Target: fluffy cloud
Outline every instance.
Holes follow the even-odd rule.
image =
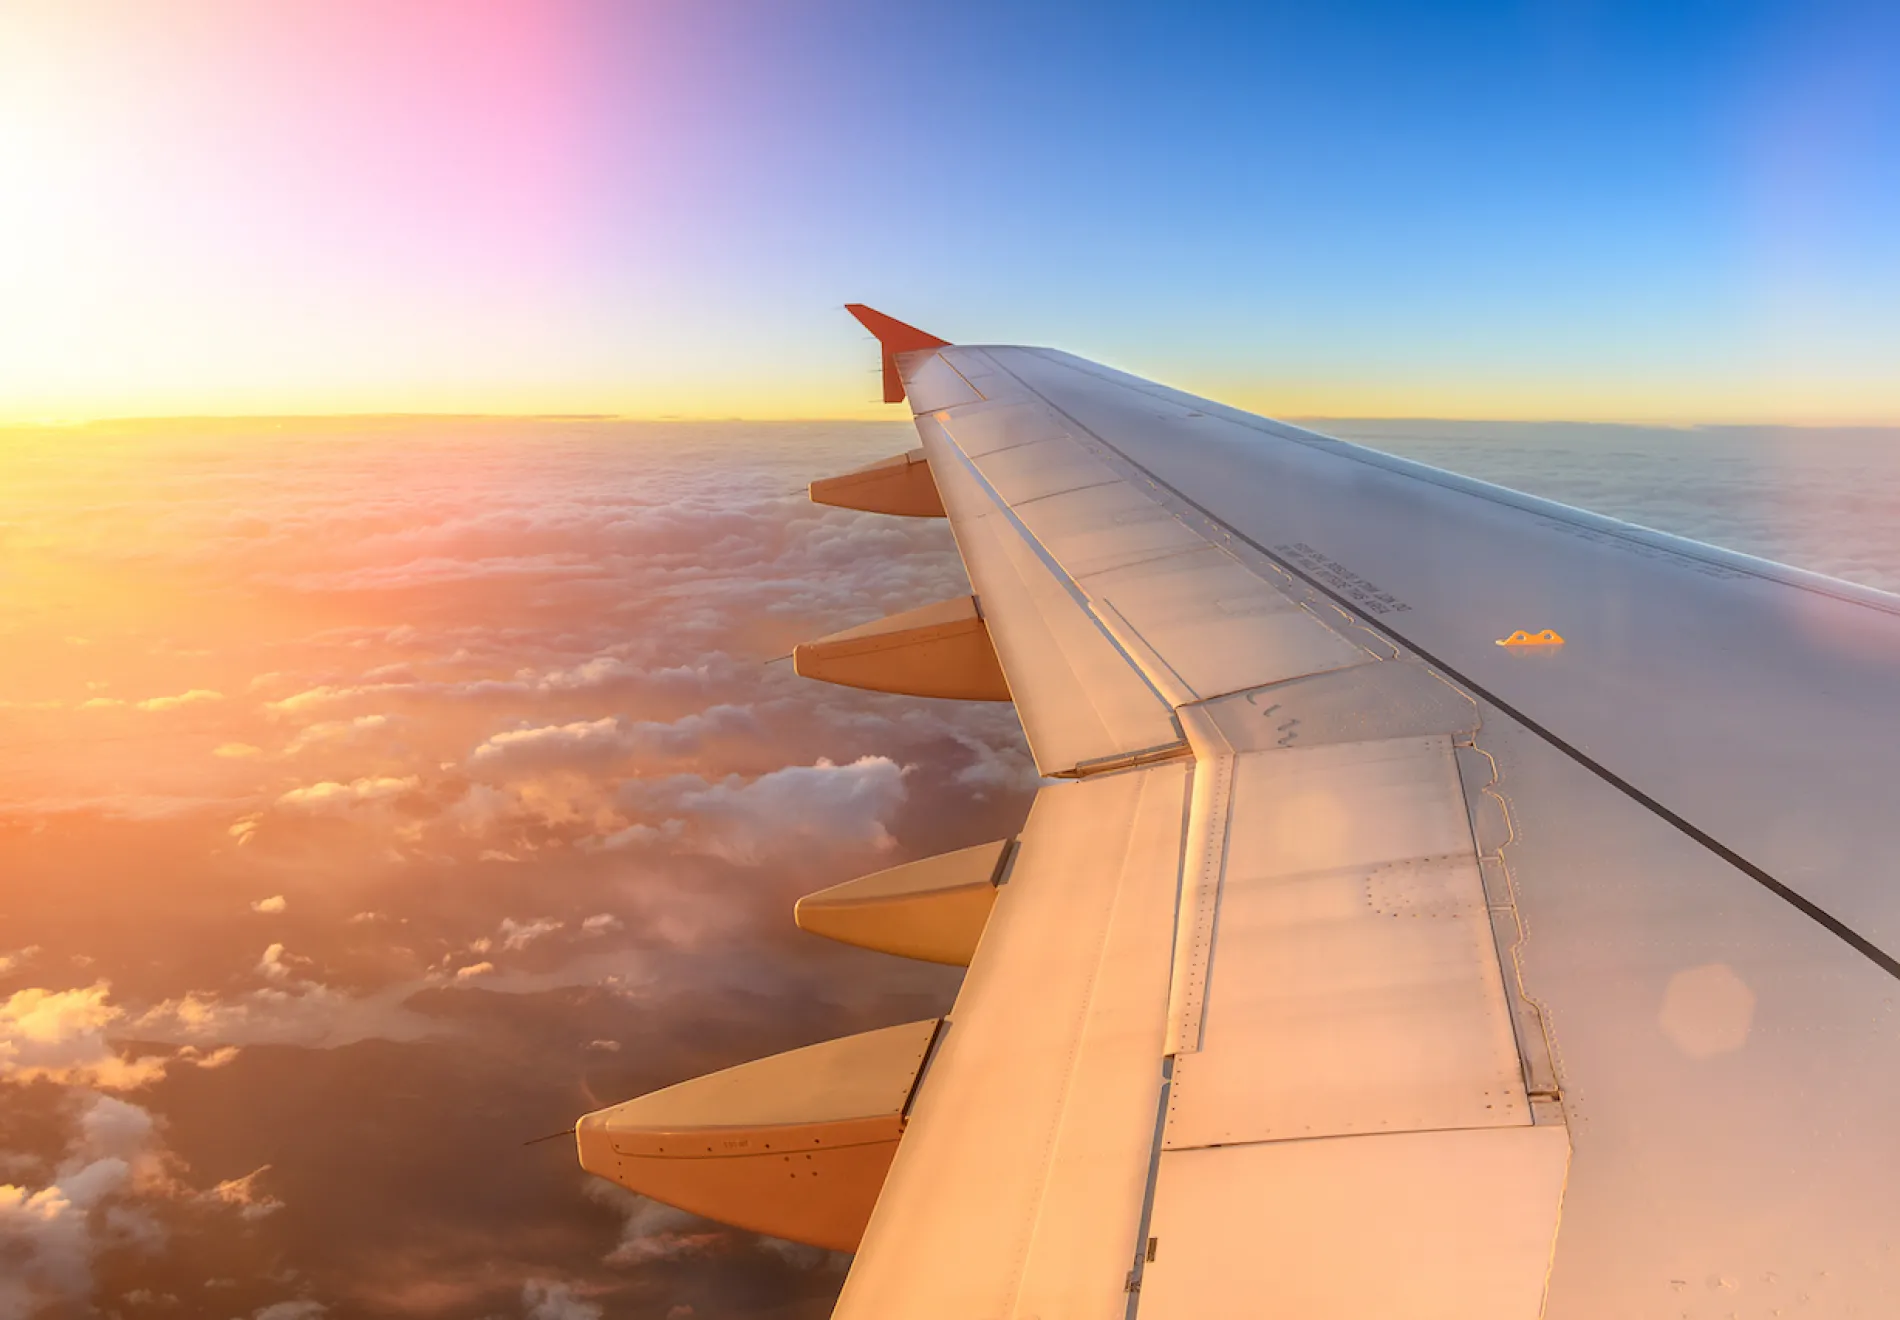
[[[388,729],[392,722],[389,716],[382,714],[365,714],[355,718],[316,722],[298,731],[284,748],[284,755],[295,755],[313,746],[354,742],[368,735]]]
[[[328,1308],[323,1304],[314,1300],[302,1299],[284,1301],[264,1306],[253,1313],[252,1320],[319,1320],[328,1314]]]
[[[581,923],[581,928],[585,936],[597,936],[619,931],[624,925],[620,918],[610,913],[600,913],[585,918]]]
[[[494,964],[489,961],[483,961],[464,966],[455,971],[455,980],[469,980],[493,974],[496,969]]]
[[[286,956],[285,947],[281,942],[274,942],[267,946],[255,967],[256,972],[268,980],[281,982],[291,978],[292,969]]]
[[[30,1081],[40,1079],[112,1090],[134,1089],[159,1079],[168,1061],[158,1056],[128,1060],[107,1042],[106,1031],[124,1020],[124,1010],[109,1002],[110,984],[102,980],[89,987],[60,991],[38,988],[22,989],[0,1004],[0,1081]]]
[[[602,759],[626,755],[626,745],[619,720],[610,717],[592,721],[503,732],[493,736],[471,752],[471,760],[477,762],[497,762],[505,758],[527,761],[538,759],[578,760],[596,756]]]
[[[521,1297],[525,1320],[600,1320],[603,1314],[602,1306],[575,1297],[571,1284],[541,1279],[531,1279],[523,1284]]]
[[[562,929],[564,923],[550,918],[540,918],[524,922],[518,922],[511,918],[504,918],[500,924],[499,931],[503,950],[520,950],[539,939]]]
[[[483,559],[421,558],[398,564],[372,566],[352,570],[309,572],[284,579],[278,584],[306,592],[394,591],[492,579],[547,579],[600,577],[602,569],[587,556],[576,554],[503,555]]]
[[[287,898],[280,894],[253,901],[250,905],[252,911],[262,914],[276,914],[284,912],[287,908]]]
[[[278,798],[278,805],[308,811],[327,811],[346,810],[355,806],[385,802],[415,789],[419,782],[418,776],[402,777],[362,777],[348,783],[325,781],[287,791]]]
[[[638,757],[690,755],[699,751],[708,740],[720,737],[756,737],[760,731],[753,713],[748,707],[723,703],[668,723],[623,720],[615,717],[506,731],[491,736],[471,753],[470,762],[478,769],[602,765]]]
[[[510,779],[505,786],[473,784],[447,815],[464,833],[478,837],[526,827],[559,832],[559,838],[587,852],[664,849],[670,852],[711,856],[750,866],[771,851],[797,845],[883,850],[893,846],[888,824],[905,798],[904,771],[889,757],[865,756],[843,765],[821,757],[811,765],[786,766],[754,776],[732,774],[716,779],[687,774],[622,779],[547,769]]]
[[[107,1244],[100,1237],[149,1240],[155,1229],[147,1217],[124,1215],[102,1222],[99,1235],[94,1230],[95,1211],[102,1217],[106,1204],[130,1190],[132,1175],[130,1163],[115,1155],[82,1163],[67,1163],[53,1183],[36,1190],[0,1183],[0,1259],[8,1263],[7,1279],[0,1286],[0,1316],[25,1318],[42,1313],[43,1306],[81,1303],[90,1291],[95,1255]]]
[[[195,991],[159,1002],[127,1023],[140,1039],[184,1045],[174,1057],[212,1068],[228,1060],[233,1047],[252,1044],[287,1044],[315,1048],[333,1048],[368,1039],[414,1041],[437,1033],[439,1025],[405,1004],[427,981],[402,981],[363,995],[353,995],[313,981],[297,979],[282,951],[277,954],[287,972],[271,984],[229,999]],[[198,1053],[198,1047],[212,1047],[208,1053]]]
[[[325,685],[305,690],[269,703],[267,709],[277,714],[293,715],[335,704],[362,698],[366,696],[379,698],[412,690],[415,684],[396,682],[384,682],[359,685]],[[348,725],[352,721],[324,722],[332,728]]]
[[[593,851],[614,851],[646,847],[681,838],[686,832],[686,822],[676,817],[662,822],[657,826],[644,823],[635,823],[583,842],[583,848]]]
[[[111,1096],[83,1092],[65,1152],[44,1186],[0,1184],[0,1261],[7,1266],[0,1281],[0,1316],[3,1320],[86,1311],[98,1255],[113,1248],[153,1252],[163,1247],[167,1235],[153,1209],[164,1202],[192,1202],[215,1209],[234,1208],[242,1219],[256,1219],[282,1206],[255,1185],[264,1169],[196,1193],[182,1180],[183,1166],[161,1141],[157,1121],[147,1109]]]
[[[159,712],[223,701],[223,694],[215,690],[203,689],[192,689],[178,695],[156,697],[136,702],[138,710]]]
[[[356,703],[399,701],[445,701],[466,704],[511,698],[530,700],[564,697],[627,697],[636,693],[681,694],[700,692],[733,679],[739,668],[729,655],[715,651],[688,663],[643,664],[621,654],[609,652],[543,668],[517,667],[510,676],[423,680],[400,668],[378,668],[352,682],[334,681],[307,688],[268,703],[267,710],[280,717],[296,717]],[[306,743],[350,736],[385,724],[364,724],[364,720],[386,721],[388,716],[374,715],[324,721],[297,736]]]
[[[711,782],[695,776],[677,776],[658,781],[633,781],[621,786],[625,804],[647,812],[657,807],[668,816],[690,821],[681,847],[745,865],[756,865],[764,856],[790,843],[823,841],[826,845],[884,850],[894,845],[886,824],[905,798],[904,771],[888,757],[866,756],[844,766],[822,759],[811,765],[786,767],[749,780],[735,775]]]
[[[133,1090],[159,1080],[171,1064],[183,1063],[205,1068],[218,1068],[229,1062],[236,1051],[184,1049],[167,1056],[151,1054],[136,1058],[124,1056],[109,1040],[108,1032],[132,1024],[125,1009],[110,1001],[110,983],[101,980],[91,986],[60,991],[37,988],[19,990],[0,1005],[0,1082],[41,1080],[113,1091]]]
[[[698,1254],[720,1245],[727,1237],[726,1231],[686,1212],[639,1195],[603,1179],[591,1179],[584,1185],[587,1197],[618,1212],[623,1217],[619,1239],[603,1259],[604,1264],[626,1267]]]

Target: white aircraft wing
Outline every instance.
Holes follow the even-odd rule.
[[[803,900],[799,924],[839,939],[970,967],[948,1017],[747,1064],[581,1120],[582,1163],[630,1186],[760,1230],[856,1250],[838,1317],[1404,1317],[1494,1320],[1900,1315],[1900,960],[1895,824],[1900,786],[1900,599],[1533,499],[1217,405],[1047,349],[955,346],[858,307],[885,347],[886,398],[910,401],[923,449],[812,488],[827,503],[950,519],[974,594],[799,647],[798,670],[821,679],[934,696],[1013,700],[1046,785],[1019,837],[865,878]]]

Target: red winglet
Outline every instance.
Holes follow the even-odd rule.
[[[884,401],[888,403],[902,402],[905,397],[904,386],[896,368],[895,357],[898,353],[950,346],[949,342],[906,324],[862,304],[847,304],[845,308],[879,340],[882,350]]]

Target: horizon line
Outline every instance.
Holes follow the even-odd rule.
[[[552,423],[793,424],[869,425],[912,420],[910,416],[872,417],[837,414],[790,415],[578,412],[420,411],[382,411],[132,414],[79,417],[0,417],[0,431],[70,431],[97,427],[172,425],[195,423],[216,425],[356,422],[548,422]],[[1900,418],[1879,420],[1689,420],[1658,418],[1612,418],[1463,416],[1432,414],[1320,413],[1300,412],[1281,414],[1249,413],[1270,420],[1300,423],[1317,422],[1490,425],[1563,425],[1692,431],[1766,429],[1847,431],[1883,430],[1900,432]]]

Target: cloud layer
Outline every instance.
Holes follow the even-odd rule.
[[[839,1262],[699,1221],[585,1177],[558,1145],[519,1146],[591,1108],[772,1050],[941,1010],[955,975],[818,943],[791,928],[792,899],[854,873],[1013,829],[1033,777],[1010,711],[824,689],[767,662],[801,638],[967,589],[944,526],[817,509],[791,494],[806,478],[908,447],[907,428],[638,428],[614,423],[314,427],[298,437],[169,431],[100,457],[51,457],[6,509],[28,590],[45,569],[34,644],[7,649],[0,674],[30,746],[0,753],[0,877],[26,938],[0,956],[0,1097],[33,1121],[0,1119],[0,1253],[26,1263],[0,1290],[0,1320],[53,1304],[293,1320],[332,1314],[589,1317],[626,1313],[821,1315],[839,1283]],[[55,589],[55,568],[91,582],[81,593]]]

